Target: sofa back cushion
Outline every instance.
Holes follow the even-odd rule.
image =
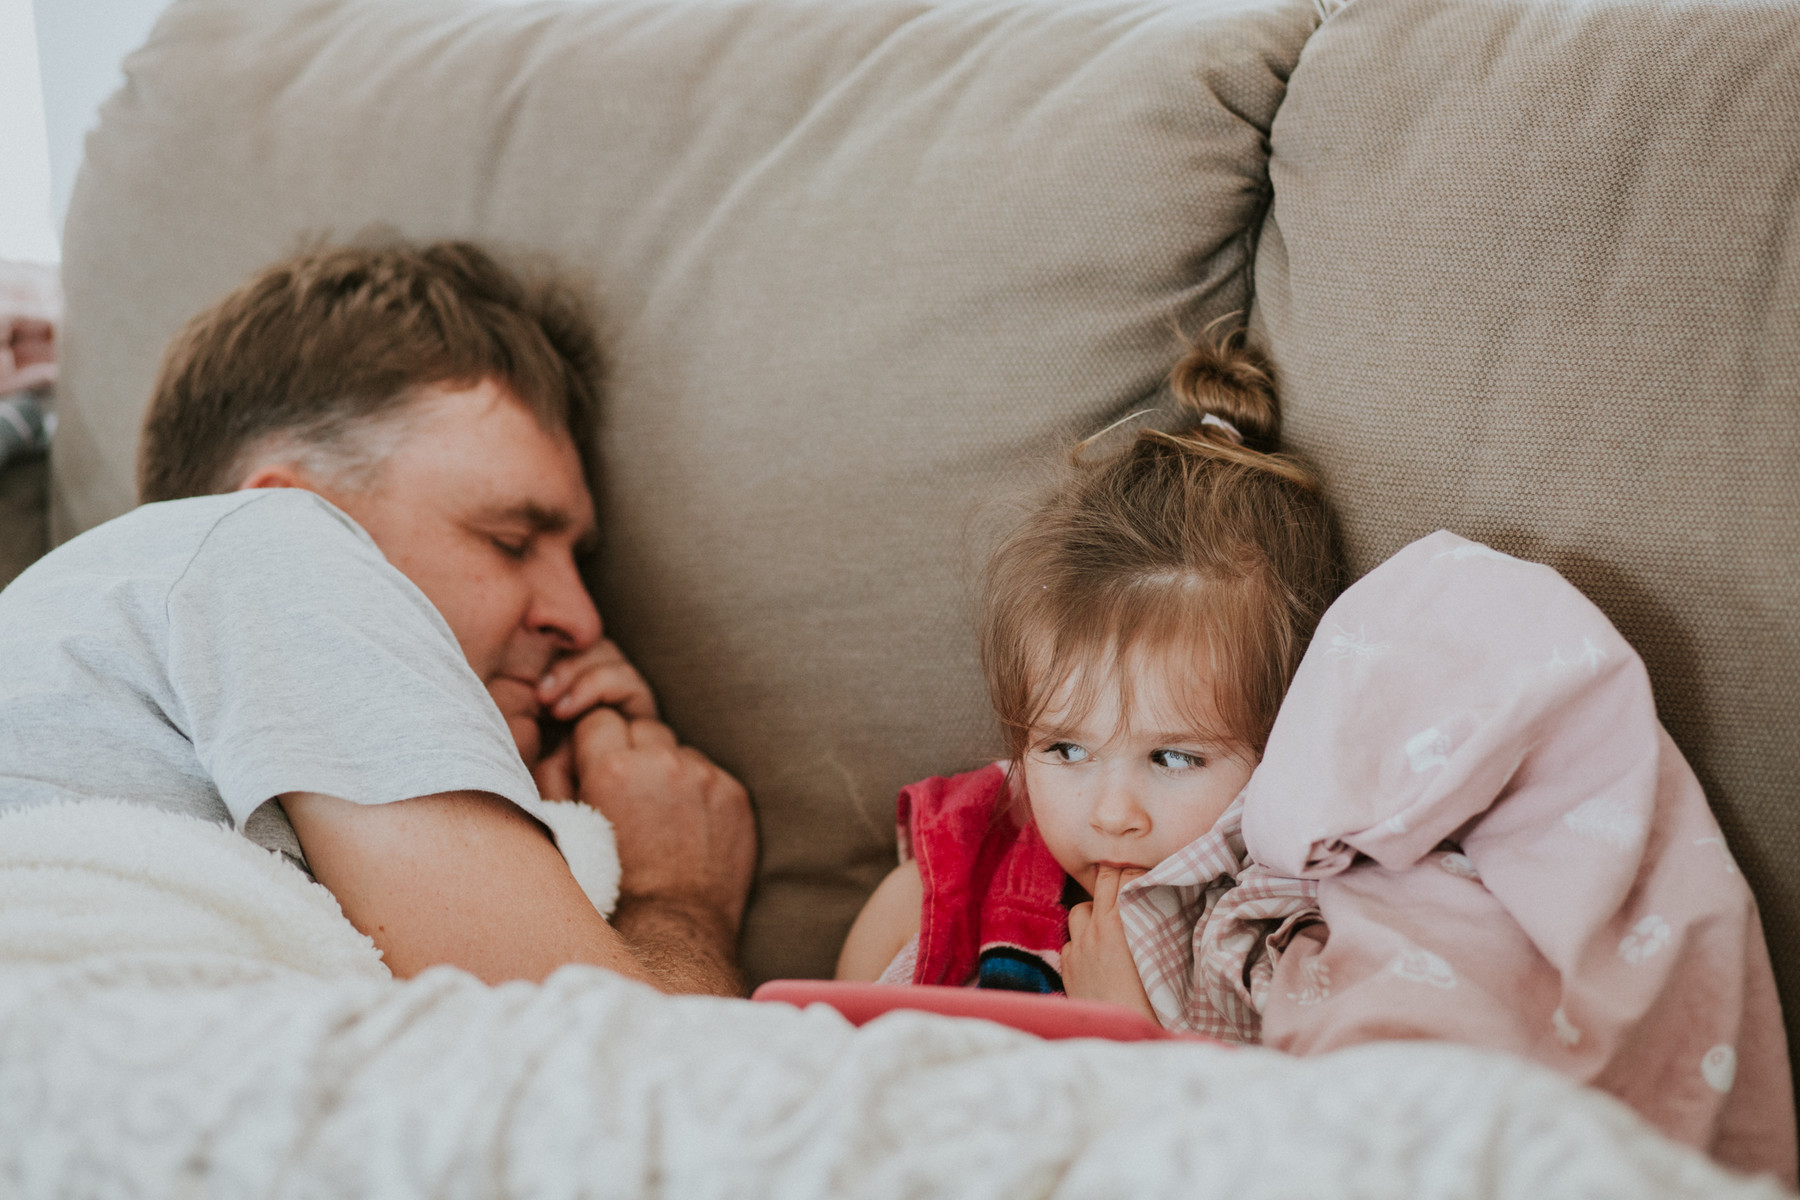
[[[1258,247],[1256,322],[1269,338],[1284,380],[1290,436],[1323,467],[1357,572],[1439,526],[1559,568],[1606,611],[1647,661],[1662,718],[1702,780],[1732,848],[1759,897],[1793,1035],[1800,1000],[1800,8],[1783,0],[1358,0],[1323,24],[1306,49],[1272,133],[1273,206]]]
[[[129,507],[136,430],[162,347],[183,320],[263,265],[317,239],[347,239],[377,223],[412,238],[472,237],[519,264],[553,264],[588,292],[611,364],[594,462],[606,545],[592,577],[611,636],[641,665],[676,730],[746,782],[759,809],[764,850],[744,948],[752,976],[828,974],[849,920],[893,859],[893,801],[903,783],[980,764],[999,750],[976,661],[967,586],[997,497],[1019,481],[1023,464],[1115,419],[1155,391],[1179,351],[1175,330],[1248,305],[1248,258],[1266,201],[1265,136],[1315,15],[1308,0],[857,0],[616,0],[511,6],[460,0],[180,0],[166,13],[91,137],[66,227],[67,349],[53,511],[64,538]]]

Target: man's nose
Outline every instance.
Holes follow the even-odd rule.
[[[601,618],[581,578],[574,561],[547,564],[544,575],[539,580],[530,619],[533,630],[553,636],[566,650],[578,652],[593,646],[599,640],[602,630]]]
[[[1091,811],[1090,822],[1097,832],[1114,837],[1142,834],[1148,831],[1149,824],[1147,812],[1139,801],[1134,788],[1125,780],[1110,777],[1102,781]]]

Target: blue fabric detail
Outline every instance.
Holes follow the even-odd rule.
[[[1039,994],[1061,994],[1064,990],[1059,974],[1036,956],[1012,946],[995,946],[984,949],[979,958],[976,987]]]

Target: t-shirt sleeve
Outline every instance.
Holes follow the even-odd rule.
[[[174,709],[168,716],[181,726],[240,829],[261,803],[289,791],[317,792],[364,804],[377,804],[448,791],[483,790],[528,806],[538,794],[496,706],[462,654],[452,631],[422,592],[391,565],[362,530],[339,510],[310,493],[290,490],[270,493],[229,512],[210,531],[167,596],[167,658]]]

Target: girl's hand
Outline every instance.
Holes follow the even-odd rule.
[[[1071,998],[1103,1001],[1133,1009],[1157,1021],[1128,946],[1117,904],[1120,887],[1145,871],[1099,867],[1092,902],[1075,905],[1069,912],[1070,940],[1062,950],[1062,976],[1067,993]]]
[[[602,639],[587,651],[557,659],[539,682],[536,697],[547,719],[562,722],[574,722],[596,707],[610,707],[629,720],[653,720],[658,716],[655,700],[645,680],[611,640]]]

